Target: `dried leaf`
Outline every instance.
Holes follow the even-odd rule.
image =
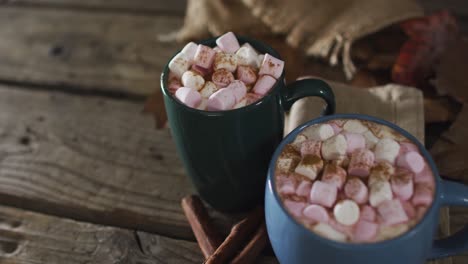
[[[446,11],[441,11],[432,15],[420,18],[409,20],[401,23],[401,27],[409,37],[409,40],[403,44],[396,62],[392,70],[392,78],[394,82],[412,86],[422,86],[427,80],[429,76],[433,73],[435,64],[446,49],[448,44],[458,35],[458,27],[455,19],[451,14]]]
[[[167,115],[165,109],[164,103],[163,96],[162,92],[158,89],[158,90],[148,97],[146,101],[143,109],[143,113],[153,114],[154,119],[157,130],[165,127],[167,122]]]
[[[468,68],[468,41],[465,39],[458,39],[451,43],[445,52],[441,55],[440,63],[437,67],[436,74],[436,79],[434,84],[438,90],[442,90],[460,102],[468,103],[468,85],[466,73]]]

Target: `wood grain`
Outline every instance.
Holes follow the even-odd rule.
[[[182,26],[183,17],[162,15],[156,16],[147,16],[119,13],[102,13],[78,11],[14,7],[1,7],[0,12],[0,24],[7,25],[0,28],[0,81],[4,80],[39,85],[52,85],[58,87],[79,90],[99,90],[138,94],[149,94],[159,87],[160,73],[167,62],[181,45],[172,43],[160,43],[157,38],[158,34],[170,32]]]

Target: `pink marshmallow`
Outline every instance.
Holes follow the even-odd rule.
[[[408,221],[409,219],[405,212],[405,211],[399,199],[395,199],[393,200],[388,200],[384,201],[378,205],[377,209],[382,220],[385,225],[393,225],[402,223]]]
[[[259,75],[269,75],[275,78],[276,79],[280,78],[281,75],[283,71],[284,65],[284,61],[281,60],[274,57],[267,53],[265,55],[259,71]]]
[[[212,74],[212,81],[217,87],[222,88],[227,86],[232,82],[234,81],[234,77],[233,74],[225,69],[219,69]]]
[[[260,95],[264,95],[268,93],[272,88],[276,82],[276,79],[268,75],[263,75],[258,79],[253,88],[253,92]]]
[[[185,87],[178,88],[175,94],[176,98],[180,100],[181,102],[190,107],[195,108],[201,103],[202,99],[202,98],[199,92],[193,89]]]
[[[376,212],[374,208],[368,205],[361,206],[360,219],[363,220],[370,222],[375,222],[376,220]]]
[[[308,181],[301,181],[301,182],[297,188],[296,190],[296,194],[299,196],[308,197],[310,195],[311,187],[312,187],[312,183]]]
[[[350,198],[359,204],[363,204],[367,202],[368,200],[368,189],[366,185],[358,178],[352,178],[347,181],[345,185],[344,189],[346,196]]]
[[[414,206],[428,206],[432,203],[433,199],[433,190],[429,185],[421,183],[415,185],[413,197],[411,201]]]
[[[336,200],[337,194],[337,189],[334,185],[326,183],[319,181],[315,181],[312,187],[310,194],[310,201],[313,203],[325,206],[326,207],[332,207]]]
[[[236,80],[232,82],[225,88],[227,89],[231,89],[233,92],[236,99],[236,102],[240,102],[245,96],[247,92],[247,89],[245,85],[242,81]]]
[[[409,218],[410,219],[414,219],[416,216],[416,211],[414,207],[410,202],[406,201],[401,201],[402,206],[406,214]]]
[[[284,194],[288,195],[289,194],[294,194],[296,191],[296,187],[297,183],[294,177],[285,177],[283,178],[278,178],[278,192]]]
[[[428,208],[429,207],[424,206],[420,206],[416,208],[416,220],[418,221],[420,220],[424,217],[426,212],[427,212]]]
[[[399,198],[404,201],[409,200],[413,194],[413,175],[411,172],[404,169],[397,169],[394,175],[391,176],[391,185],[393,193]]]
[[[373,166],[374,160],[374,153],[371,151],[367,149],[360,149],[356,150],[352,153],[350,163],[348,167],[348,174],[362,177],[366,177],[368,176],[370,172],[371,166]]]
[[[400,155],[405,153],[408,152],[419,152],[419,151],[418,147],[414,144],[410,142],[400,142]]]
[[[431,185],[433,188],[434,184],[434,176],[431,169],[429,167],[426,163],[423,169],[420,173],[415,174],[414,178],[414,182],[417,183],[425,183]]]
[[[333,128],[335,135],[340,133],[343,129],[337,124],[333,122],[330,122],[329,125]]]
[[[205,76],[211,73],[211,69],[206,69],[197,65],[195,65],[195,64],[191,66],[191,70],[197,73],[202,76]]]
[[[347,143],[347,148],[346,152],[349,154],[354,152],[356,150],[365,148],[365,139],[361,134],[353,133],[344,133]]]
[[[253,84],[256,82],[257,78],[257,76],[253,68],[249,66],[238,66],[236,75],[238,80],[242,81],[243,82],[247,85]]]
[[[236,102],[236,98],[232,90],[226,88],[222,88],[216,92],[211,95],[208,100],[207,106],[207,110],[209,111],[213,111],[228,110],[232,109]]]
[[[262,96],[252,93],[247,93],[246,97],[247,101],[247,105],[250,104],[254,103],[258,101],[262,98]]]
[[[329,215],[326,209],[323,206],[313,204],[308,206],[303,210],[303,215],[309,220],[315,223],[316,222],[321,222],[325,223],[329,221]]]
[[[223,35],[218,38],[217,37],[216,43],[220,50],[221,50],[227,53],[235,53],[240,47],[239,43],[234,33],[232,32],[228,32]]]
[[[419,173],[424,169],[425,163],[424,159],[418,152],[410,151],[403,154],[400,154],[397,158],[397,166],[405,168],[415,173]]]
[[[300,218],[303,216],[302,213],[306,205],[306,203],[302,202],[298,202],[290,200],[285,200],[284,203],[284,205],[289,213],[295,217]]]
[[[375,238],[379,229],[379,225],[378,224],[373,222],[369,222],[365,220],[360,220],[356,225],[354,231],[354,233],[352,237],[352,241],[357,242],[372,242]]]
[[[338,189],[342,189],[346,180],[347,174],[345,170],[342,167],[335,164],[327,164],[323,172],[322,179],[323,182],[333,185]]]
[[[321,157],[321,141],[311,140],[307,140],[303,142],[302,141],[300,151],[302,156],[309,155],[315,155]]]
[[[212,65],[213,64],[216,52],[214,50],[207,46],[199,44],[198,47],[194,57],[194,64],[206,69],[209,69]]]

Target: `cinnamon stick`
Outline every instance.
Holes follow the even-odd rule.
[[[260,207],[253,210],[248,216],[238,223],[232,227],[230,233],[224,241],[209,258],[204,262],[207,264],[222,264],[227,263],[229,259],[235,255],[251,234],[260,224],[260,222],[264,220],[263,209]]]
[[[194,195],[190,195],[183,198],[181,202],[182,208],[195,236],[199,246],[205,258],[207,258],[214,253],[222,241],[221,235],[215,230],[213,225],[212,220],[208,214],[206,209],[199,197]]]
[[[253,237],[240,253],[231,261],[231,264],[246,264],[255,263],[255,261],[267,244],[268,242],[267,232],[265,223],[263,222],[260,227],[255,233]]]

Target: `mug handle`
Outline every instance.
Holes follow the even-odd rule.
[[[450,236],[441,239],[435,240],[433,246],[430,258],[441,258],[459,254],[468,249],[468,224],[461,229],[461,230]],[[451,205],[468,207],[468,186],[463,184],[459,183],[453,181],[443,180],[441,186],[442,190],[441,201],[443,206],[449,206]]]
[[[282,104],[285,111],[289,111],[293,104],[293,103],[302,98],[310,96],[315,96],[320,97],[325,100],[327,104],[324,109],[322,115],[330,115],[335,113],[335,99],[333,91],[327,83],[321,80],[317,79],[313,79],[304,79],[298,80],[288,85],[287,86],[283,94]]]

